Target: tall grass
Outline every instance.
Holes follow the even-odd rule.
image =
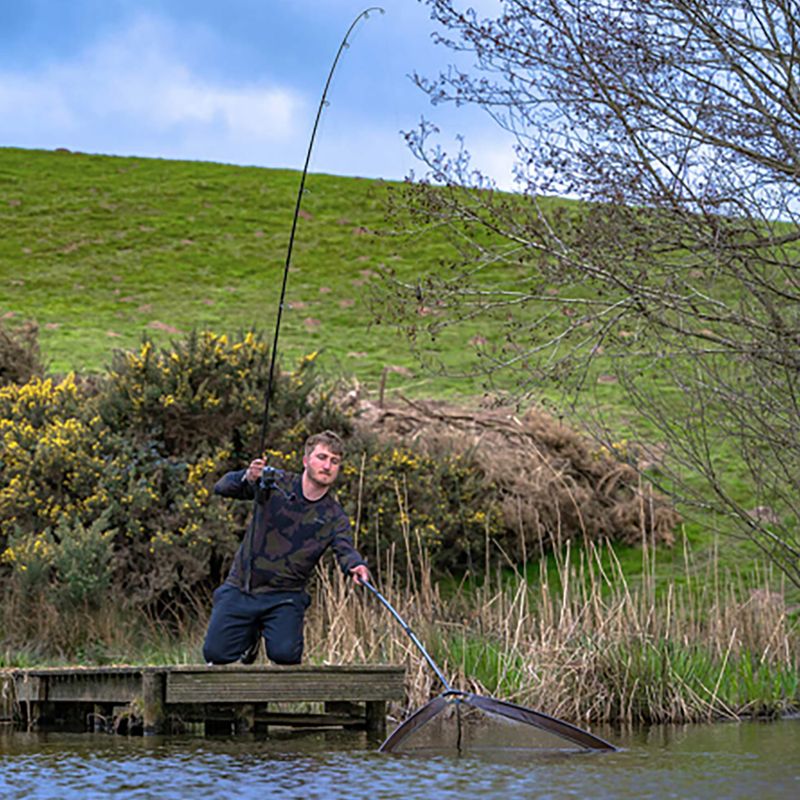
[[[658,592],[649,578],[634,587],[625,577],[610,546],[590,544],[580,551],[567,546],[557,559],[555,572],[544,560],[538,564],[540,580],[528,582],[520,573],[486,572],[477,587],[464,582],[454,587],[434,581],[424,551],[410,538],[407,550],[389,549],[374,568],[376,583],[422,641],[453,687],[493,695],[578,723],[636,723],[704,721],[752,716],[771,717],[800,708],[800,637],[780,594],[768,589],[773,576],[762,572],[763,589],[751,589],[752,579],[724,579],[713,562],[698,575],[687,552],[684,580]],[[0,652],[0,668],[79,660],[83,663],[198,663],[209,605],[200,605],[179,624],[145,618],[116,604],[66,613],[40,604],[37,608],[5,605],[3,625],[29,626],[31,646]],[[407,668],[407,699],[392,712],[401,718],[443,689],[411,640],[373,596],[333,569],[318,569],[306,626],[306,661],[313,663],[403,663]],[[645,571],[652,568],[652,552],[644,548]]]
[[[769,589],[773,578],[766,570],[762,575],[763,589],[749,589],[753,582],[736,575],[722,581],[715,561],[698,575],[686,550],[685,580],[659,592],[648,577],[635,587],[628,582],[610,546],[589,544],[579,552],[568,546],[559,555],[554,579],[544,560],[539,565],[540,580],[529,583],[520,574],[485,573],[479,588],[467,589],[463,583],[446,598],[431,579],[424,552],[387,553],[379,571],[385,594],[411,626],[454,687],[494,695],[576,722],[646,723],[703,721],[750,716],[775,716],[800,707],[800,639],[780,594]],[[317,663],[382,661],[405,663],[408,669],[408,706],[401,713],[418,706],[443,689],[406,634],[366,592],[352,591],[343,577],[322,572],[317,585],[307,635],[309,658]],[[646,546],[642,550],[645,575],[652,574],[653,554]],[[398,569],[402,565],[406,587],[399,588]]]
[[[422,540],[409,529],[404,542],[381,552],[372,569],[376,584],[413,629],[453,687],[504,698],[577,723],[637,723],[705,721],[750,716],[772,717],[800,708],[800,633],[768,568],[756,576],[725,573],[714,558],[698,568],[685,544],[683,574],[665,588],[655,580],[655,550],[642,542],[642,579],[634,584],[625,575],[611,545],[588,542],[579,548],[568,544],[549,559],[543,558],[525,569],[485,570],[478,581],[468,575],[460,584],[436,581]],[[6,591],[0,621],[7,641],[23,642],[26,630],[30,645],[0,652],[0,668],[47,663],[198,663],[210,602],[198,597],[193,608],[173,609],[170,626],[111,599],[93,608],[59,610],[44,598],[26,598]],[[313,663],[403,663],[407,669],[406,701],[392,712],[401,718],[444,688],[407,635],[372,595],[332,568],[318,568],[306,629],[306,661]]]

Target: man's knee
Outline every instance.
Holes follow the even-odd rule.
[[[220,665],[230,663],[235,660],[235,658],[231,658],[217,647],[207,641],[204,645],[203,650],[203,658],[206,664]]]
[[[283,665],[300,664],[303,652],[303,641],[280,640],[276,642],[266,642],[266,651],[268,659],[276,664]]]

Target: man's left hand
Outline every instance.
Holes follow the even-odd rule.
[[[370,574],[368,568],[363,564],[355,567],[350,570],[350,573],[355,583],[360,584],[364,581],[370,581]]]

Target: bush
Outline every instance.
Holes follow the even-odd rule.
[[[209,332],[192,334],[169,349],[156,350],[147,338],[137,352],[118,353],[107,375],[91,383],[77,382],[72,374],[58,382],[34,378],[25,384],[0,387],[0,550],[5,568],[26,584],[54,583],[59,598],[75,600],[101,591],[101,585],[80,578],[80,559],[89,565],[110,547],[110,557],[100,559],[126,602],[158,609],[181,607],[189,599],[220,581],[234,552],[249,510],[248,505],[210,501],[211,488],[222,473],[248,462],[256,454],[268,374],[268,351],[256,334],[250,332],[232,340]],[[279,454],[324,424],[346,434],[350,426],[317,384],[314,355],[303,358],[293,373],[276,370],[269,437]]]
[[[190,334],[185,340],[174,343],[171,349],[157,350],[149,338],[145,338],[138,352],[128,351],[116,353],[99,401],[100,416],[109,428],[125,431],[127,437],[154,446],[164,456],[183,455],[234,441],[234,431],[241,445],[252,440],[259,419],[268,368],[268,348],[252,331],[231,344],[226,336],[205,332]],[[278,394],[287,389],[286,376],[280,375]]]
[[[59,609],[67,611],[79,607],[98,607],[106,598],[106,593],[111,583],[112,541],[114,530],[108,528],[109,513],[105,511],[91,525],[85,526],[79,521],[63,515],[54,529],[48,528],[40,533],[17,531],[9,538],[1,560],[9,566],[12,581],[16,583],[23,596],[51,600]]]
[[[42,376],[44,369],[41,359],[38,341],[38,326],[31,321],[14,330],[7,329],[0,322],[0,386],[10,383],[24,383],[37,376]]]
[[[108,527],[109,512],[105,511],[90,526],[85,526],[78,520],[72,522],[63,516],[54,533],[56,544],[53,562],[55,573],[57,597],[62,607],[75,607],[83,605],[98,606],[106,599],[106,592],[111,584],[112,540],[116,530]]]
[[[502,534],[501,516],[480,471],[469,453],[440,452],[436,454],[425,454],[407,445],[392,445],[361,432],[349,445],[350,453],[343,469],[339,495],[350,516],[360,551],[374,564],[394,547],[399,552],[425,554],[436,573],[442,574],[483,567],[487,543]],[[419,562],[404,565],[405,569],[424,566]]]
[[[224,472],[244,466],[257,453],[269,365],[268,350],[252,331],[233,339],[204,331],[159,351],[146,339],[137,351],[117,354],[107,374],[91,381],[31,378],[27,383],[0,387],[0,577],[6,580],[5,624],[26,614],[37,625],[38,614],[47,614],[51,631],[57,629],[62,612],[112,602],[122,608],[132,608],[181,621],[225,576],[252,506],[211,498],[212,486]],[[352,521],[357,546],[376,569],[391,563],[395,553],[405,554],[397,569],[411,583],[432,567],[434,574],[484,570],[488,558],[525,559],[525,545],[515,521],[508,518],[506,478],[521,472],[514,467],[490,471],[494,455],[467,444],[464,433],[438,437],[432,432],[406,443],[362,417],[347,416],[315,374],[316,355],[303,357],[293,372],[277,371],[268,439],[270,463],[294,471],[301,470],[303,442],[310,433],[329,427],[346,437],[349,449],[338,494]],[[627,490],[603,495],[611,510],[630,500]],[[535,496],[545,507],[554,500],[549,482]],[[70,630],[81,631],[80,618],[73,615]],[[60,648],[70,632],[64,627]]]
[[[57,383],[50,379],[33,378],[26,384],[0,387],[0,544],[14,530],[37,532],[57,524],[64,514],[90,524],[107,506],[108,497],[102,483],[109,434],[85,400],[72,374]]]

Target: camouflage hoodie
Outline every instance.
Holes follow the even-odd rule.
[[[225,474],[214,487],[215,494],[236,499],[255,500],[252,519],[238,550],[226,581],[249,593],[303,590],[317,562],[328,547],[332,547],[343,573],[365,562],[351,544],[349,519],[330,491],[317,501],[306,500],[302,491],[301,475],[278,471],[274,489],[262,489],[258,482],[251,484],[245,479],[246,469]]]

